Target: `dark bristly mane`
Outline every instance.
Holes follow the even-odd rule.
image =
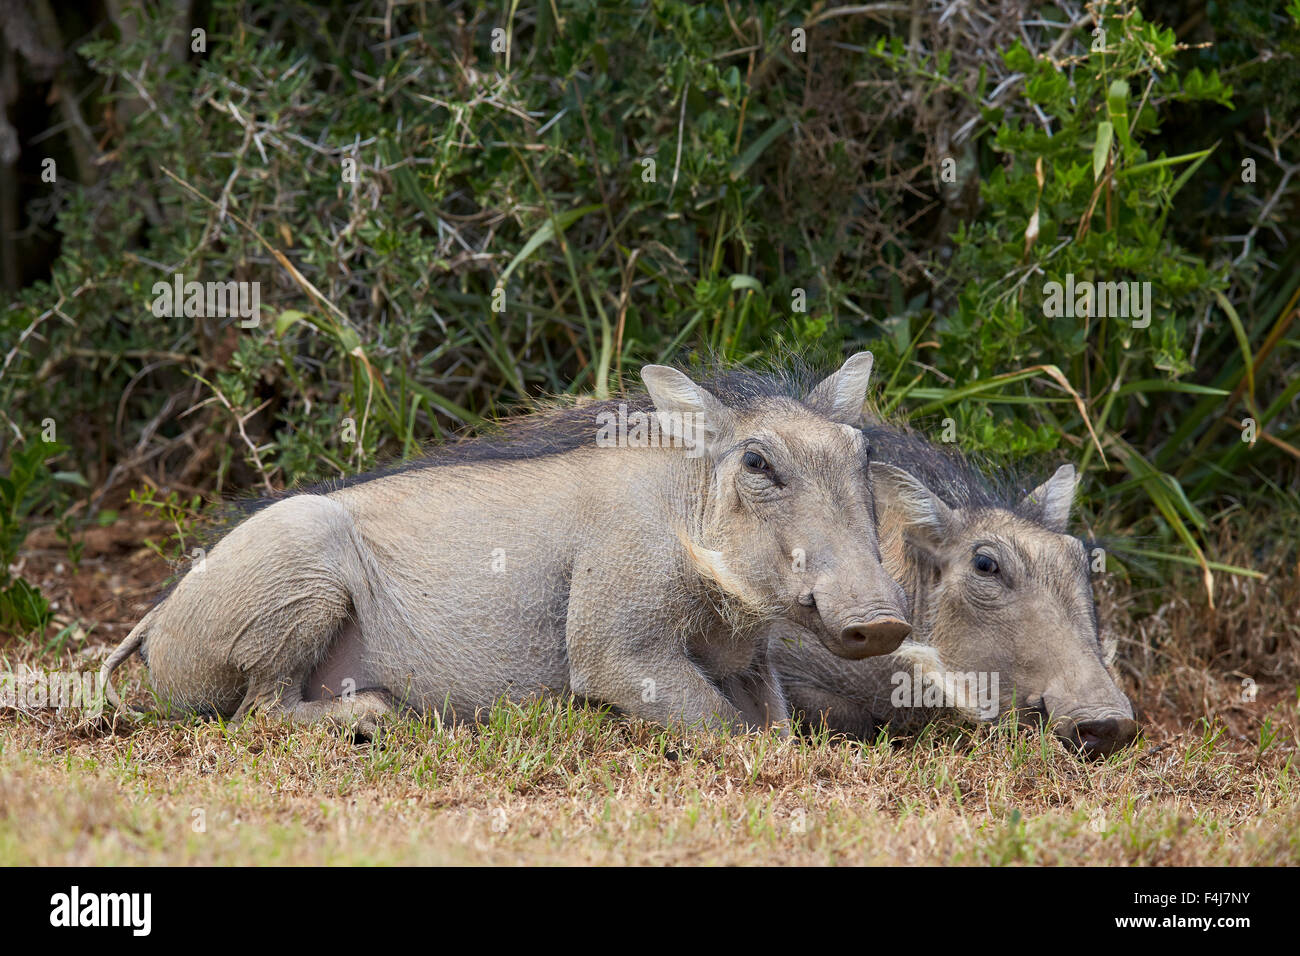
[[[653,410],[653,405],[643,388],[625,389],[604,400],[576,400],[566,397],[551,397],[533,401],[527,412],[492,423],[487,434],[462,438],[427,449],[419,458],[384,466],[362,474],[326,482],[290,493],[326,492],[406,471],[465,464],[534,459],[594,446],[602,414],[617,414],[621,405],[629,412]],[[687,370],[689,375],[728,406],[741,411],[772,398],[794,399],[823,414],[830,410],[805,400],[819,377],[803,367],[761,371],[715,366]]]
[[[1026,505],[1026,496],[1041,482],[1027,481],[1023,472],[984,461],[979,466],[954,446],[931,442],[902,423],[885,423],[874,407],[868,415],[869,423],[863,429],[871,448],[871,459],[898,466],[920,481],[949,507],[970,510],[1001,509],[1042,527],[1042,520],[1033,505]],[[1116,548],[1116,543],[1103,537],[1077,536],[1089,556],[1098,548],[1109,551]],[[1090,608],[1095,633],[1098,625],[1095,603]]]
[[[1024,476],[1006,468],[996,468],[987,462],[981,467],[954,446],[935,443],[901,423],[887,423],[875,416],[864,429],[870,445],[872,459],[892,464],[912,474],[950,507],[975,510],[993,508],[1010,511],[1030,520],[1036,520],[1024,507],[1024,498],[1039,482],[1025,482]]]
[[[1010,507],[1014,500],[1008,501],[1004,489],[995,488],[983,472],[955,447],[938,445],[904,425],[875,422],[867,425],[863,429],[870,445],[872,460],[884,462],[903,469],[920,481],[949,507],[969,509]]]

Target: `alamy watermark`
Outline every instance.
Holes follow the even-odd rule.
[[[898,670],[890,678],[894,687],[890,703],[897,708],[954,708],[977,713],[982,719],[992,719],[998,716],[1000,701],[998,672],[956,672],[944,671],[942,675],[926,674],[918,663],[911,672]]]
[[[214,318],[237,317],[241,319],[240,326],[244,328],[256,328],[260,322],[260,283],[256,281],[249,282],[233,281],[223,282],[211,281],[204,283],[192,280],[187,282],[182,273],[175,273],[171,281],[156,281],[151,290],[154,298],[150,307],[154,317],[207,317]]]
[[[148,936],[151,931],[152,894],[147,892],[83,892],[78,885],[72,885],[68,893],[57,893],[51,896],[50,926],[58,928],[97,927],[114,927],[129,928],[136,937]]]
[[[89,718],[98,716],[103,712],[104,693],[99,671],[57,671],[51,672],[34,670],[23,673],[0,672],[0,707],[29,711],[45,709],[68,710],[83,710]]]
[[[616,411],[601,411],[596,416],[597,425],[596,446],[602,448],[623,447],[644,448],[659,447],[684,448],[688,457],[698,457],[704,454],[704,438],[707,431],[703,415],[691,412],[628,410],[626,403],[620,403]]]
[[[1150,326],[1152,311],[1152,282],[1109,282],[1077,281],[1072,273],[1067,273],[1064,283],[1054,280],[1046,282],[1043,287],[1043,311],[1047,318],[1116,318],[1131,319],[1133,329],[1144,329]]]

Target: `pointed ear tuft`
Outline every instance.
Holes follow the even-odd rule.
[[[659,420],[661,432],[680,440],[688,447],[710,446],[719,434],[729,423],[731,413],[719,400],[679,370],[660,365],[647,365],[642,368],[642,378]]]
[[[1065,533],[1068,527],[1070,513],[1078,482],[1078,476],[1072,463],[1061,466],[1049,480],[1040,485],[1026,496],[1022,506],[1028,514],[1056,533]]]
[[[953,511],[917,479],[909,473],[894,466],[874,461],[869,464],[869,480],[879,506],[878,511],[882,524],[890,519],[880,512],[888,512],[894,520],[903,520],[906,532],[923,544],[938,545],[950,534],[954,521]]]
[[[805,399],[805,403],[824,412],[830,420],[847,425],[857,425],[861,422],[873,361],[873,353],[864,351],[851,356],[838,371],[814,387]]]

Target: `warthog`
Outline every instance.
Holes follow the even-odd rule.
[[[1081,541],[1065,533],[1076,486],[1075,470],[1068,464],[1021,500],[998,494],[970,464],[907,431],[873,423],[864,429],[873,451],[871,474],[884,566],[908,593],[914,634],[895,654],[868,661],[842,662],[799,639],[786,624],[775,628],[770,654],[791,704],[810,726],[824,715],[830,729],[870,739],[882,723],[901,731],[915,730],[947,708],[990,720],[1013,709],[1047,717],[1056,733],[1090,755],[1104,755],[1133,740],[1137,730],[1132,706],[1107,671],[1090,582],[1089,555]]]
[[[547,692],[570,692],[661,723],[759,725],[789,717],[757,631],[774,617],[811,629],[831,654],[852,658],[893,651],[909,632],[902,589],[882,570],[865,474],[869,448],[857,427],[873,360],[864,351],[815,387],[795,390],[790,377],[729,373],[722,400],[678,370],[654,365],[642,369],[647,394],[537,412],[508,423],[501,437],[450,444],[410,467],[360,477],[338,488],[283,497],[239,523],[149,612],[104,665],[104,678],[138,646],[157,694],[174,707],[240,719],[256,707],[282,711],[301,722],[323,719],[369,726],[394,704],[469,716],[502,697],[521,699]]]

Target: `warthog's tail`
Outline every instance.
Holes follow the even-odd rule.
[[[105,697],[117,710],[140,714],[146,713],[134,707],[123,704],[112,683],[111,674],[143,643],[148,625],[154,613],[152,609],[135,627],[109,656],[102,667],[99,676]]]

